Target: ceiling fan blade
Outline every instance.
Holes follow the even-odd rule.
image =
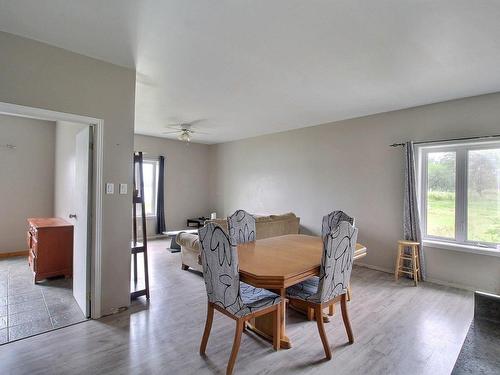
[[[173,134],[182,132],[181,130],[177,130],[177,131],[161,132],[161,134]]]
[[[203,132],[196,130],[192,130],[189,132],[199,134],[207,135],[210,133],[204,132]]]
[[[188,123],[188,124],[192,125],[196,125],[195,124],[208,120],[206,118],[202,118],[200,119],[194,120]]]
[[[187,126],[189,127],[199,123],[208,120],[204,118],[200,119],[198,119],[188,122],[181,121],[181,122],[174,123],[170,123],[164,126],[167,127],[174,127],[181,128],[185,126]]]

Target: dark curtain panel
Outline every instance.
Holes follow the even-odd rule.
[[[157,189],[157,201],[156,214],[157,220],[156,233],[161,234],[166,231],[165,219],[164,202],[164,178],[165,160],[164,156],[159,156],[158,184]]]

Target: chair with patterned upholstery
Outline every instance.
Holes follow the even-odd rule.
[[[323,217],[322,222],[322,238],[323,238],[339,225],[340,221],[345,221],[349,222],[353,226],[355,226],[355,219],[344,212],[340,210],[336,210]],[[329,315],[333,317],[334,311],[334,305],[329,306]],[[350,301],[351,299],[351,289],[349,285],[347,293],[347,300]]]
[[[343,320],[350,343],[354,342],[353,335],[347,312],[346,295],[351,274],[355,247],[357,238],[358,230],[346,221],[341,221],[337,227],[324,237],[323,253],[320,268],[320,276],[312,278],[288,288],[287,289],[287,297],[291,300],[300,300],[309,308],[313,308],[315,314],[319,332],[327,359],[331,359],[331,352],[325,331],[322,315],[323,308],[334,304],[340,301]]]
[[[242,333],[245,326],[245,322],[255,317],[267,314],[274,314],[273,325],[274,330],[273,345],[276,351],[280,347],[280,310],[281,298],[276,294],[264,289],[257,288],[239,281],[238,255],[236,246],[224,230],[219,226],[213,223],[207,223],[199,232],[203,273],[208,299],[207,319],[199,353],[204,356],[211,328],[215,309],[236,321],[236,328],[232,350],[226,371],[227,375],[232,373],[239,349]]]
[[[256,220],[252,215],[245,211],[240,209],[227,218],[227,223],[228,227],[229,235],[233,240],[237,244],[243,243],[252,242],[256,240]]]
[[[355,219],[344,212],[340,210],[336,210],[323,217],[322,222],[322,238],[329,234],[334,229],[338,226],[341,221],[345,221],[349,222],[353,226],[355,226]]]

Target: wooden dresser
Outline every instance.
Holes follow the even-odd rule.
[[[27,234],[27,240],[29,251],[28,261],[31,269],[34,274],[34,283],[48,277],[61,276],[72,277],[73,253],[73,225],[59,218],[28,218],[29,228]]]

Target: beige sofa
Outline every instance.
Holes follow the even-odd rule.
[[[289,213],[281,215],[256,216],[256,238],[260,239],[279,236],[289,234],[298,234],[299,230],[300,218],[293,213]],[[181,247],[181,251],[182,269],[186,270],[190,268],[198,271],[202,271],[202,267],[199,261],[200,249],[199,239],[197,234],[183,233],[182,232],[177,235],[176,240]],[[217,219],[212,221],[222,226],[227,231],[227,219]]]

